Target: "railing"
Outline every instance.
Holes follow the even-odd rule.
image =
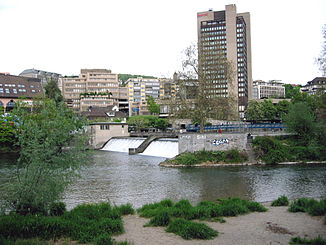
[[[204,131],[216,131],[220,130],[227,131],[247,131],[255,129],[271,129],[269,130],[277,129],[281,129],[281,130],[285,128],[285,125],[281,123],[262,123],[260,124],[227,124],[204,126]],[[195,132],[200,130],[200,126],[190,125],[188,125],[185,129],[189,132]]]

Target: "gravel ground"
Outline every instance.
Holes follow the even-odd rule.
[[[269,210],[266,212],[260,213],[256,212],[235,217],[224,218],[227,223],[209,222],[204,222],[220,233],[214,240],[185,240],[175,234],[165,232],[165,227],[142,227],[149,219],[142,218],[137,215],[128,215],[123,218],[125,230],[124,234],[114,237],[118,241],[128,241],[132,244],[137,245],[144,245],[151,244],[158,245],[175,244],[198,245],[203,244],[208,245],[212,244],[223,245],[232,245],[236,244],[247,245],[264,245],[289,244],[291,237],[300,236],[310,238],[314,238],[319,235],[326,239],[326,226],[324,223],[324,217],[312,217],[305,213],[292,213],[287,211],[287,207],[271,207],[269,202],[264,204]]]

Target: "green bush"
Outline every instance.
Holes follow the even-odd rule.
[[[135,212],[135,211],[130,203],[128,203],[124,205],[116,206],[114,207],[120,215],[125,215],[134,214]]]
[[[326,214],[326,198],[321,199],[319,202],[316,200],[315,199],[299,198],[291,203],[289,210],[291,212],[306,212],[313,216],[321,216]]]
[[[61,202],[55,202],[50,205],[50,215],[53,216],[60,216],[64,214],[66,210],[66,206],[65,203]]]
[[[289,201],[287,197],[283,195],[284,196],[281,196],[277,199],[272,202],[271,206],[287,206],[289,205]]]
[[[303,245],[307,244],[312,245],[326,245],[326,239],[324,239],[319,236],[315,238],[310,240],[305,238],[297,237],[291,238],[290,244],[297,245]]]
[[[167,210],[163,210],[159,212],[151,219],[150,220],[145,226],[167,226],[170,222],[170,216],[168,211]]]
[[[95,239],[95,245],[112,245],[114,244],[112,239],[110,235],[111,234],[106,233],[104,233],[100,235]]]
[[[176,234],[180,236],[185,239],[203,239],[205,240],[212,239],[218,235],[218,232],[209,227],[205,224],[198,223],[187,220],[181,219],[175,219],[174,221],[170,222],[170,223],[166,230],[167,232],[171,232]]]

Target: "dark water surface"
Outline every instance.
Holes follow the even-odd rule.
[[[118,205],[130,202],[137,208],[147,203],[159,201],[166,198],[176,201],[182,199],[188,199],[194,204],[203,200],[213,200],[217,198],[236,197],[259,201],[273,201],[281,195],[286,195],[291,199],[301,197],[317,197],[326,196],[326,165],[305,165],[268,167],[264,166],[224,167],[211,169],[178,169],[159,167],[158,163],[164,160],[164,158],[136,155],[129,155],[124,153],[98,151],[94,152],[94,163],[81,170],[82,177],[67,189],[64,199],[69,209],[81,203],[107,201]],[[4,190],[1,186],[15,170],[14,158],[1,156],[0,161],[0,196]]]

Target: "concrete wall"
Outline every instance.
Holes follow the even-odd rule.
[[[204,149],[208,151],[211,150],[219,151],[220,150],[224,151],[236,148],[239,150],[245,150],[247,141],[247,133],[239,134],[228,134],[222,133],[220,134],[214,133],[210,134],[179,134],[179,153],[186,152],[186,151],[190,152],[199,151]]]
[[[88,134],[89,132],[90,138],[90,144],[93,148],[98,149],[102,148],[107,141],[113,137],[125,137],[129,136],[128,127],[129,126],[125,123],[94,123],[90,125],[89,125],[87,129]]]

